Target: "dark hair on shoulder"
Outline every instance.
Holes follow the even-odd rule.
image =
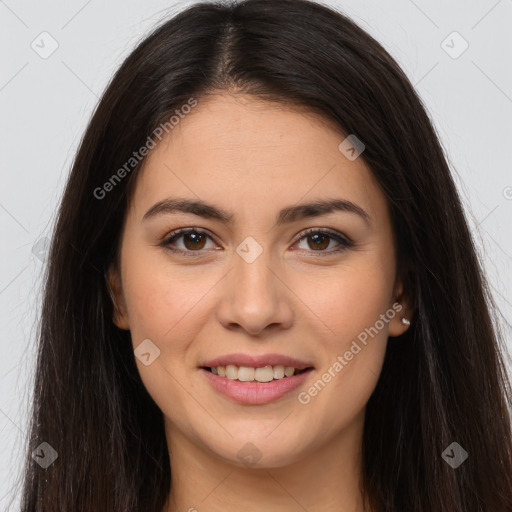
[[[192,98],[199,102],[204,95],[224,91],[307,108],[334,122],[343,134],[355,134],[366,145],[363,157],[388,200],[397,246],[397,267],[415,312],[407,333],[389,342],[379,382],[367,405],[364,432],[362,489],[369,505],[380,512],[510,512],[512,508],[512,439],[509,413],[510,387],[504,359],[505,346],[494,313],[495,309],[447,161],[426,110],[406,75],[381,45],[346,16],[319,3],[305,0],[247,0],[233,3],[205,2],[190,6],[159,26],[133,50],[113,77],[96,108],[79,147],[57,214],[45,276],[32,413],[22,493],[22,512],[160,512],[170,491],[171,474],[162,414],[145,389],[137,371],[129,333],[112,325],[113,304],[104,279],[108,268],[116,259],[122,227],[140,162],[102,198],[98,192],[147,140],[158,126]],[[30,456],[42,442],[47,442],[58,451],[58,461],[45,471]],[[441,453],[455,440],[469,453],[469,459],[455,470],[443,460]]]

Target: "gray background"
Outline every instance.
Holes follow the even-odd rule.
[[[5,510],[13,493],[10,489],[18,474],[27,424],[35,351],[35,325],[41,294],[41,273],[44,257],[44,237],[49,236],[57,205],[77,146],[93,108],[110,77],[137,42],[160,20],[195,2],[175,2],[154,0],[70,1],[0,0],[0,46],[2,53],[0,72],[0,137],[1,151],[0,226],[1,230],[0,305],[0,323],[3,327],[0,346],[0,510]],[[511,53],[512,0],[455,1],[397,0],[385,2],[352,0],[325,2],[340,8],[383,44],[403,68],[417,89],[433,120],[452,167],[497,303],[506,319],[512,319],[511,277],[512,241],[511,235],[512,195],[511,149],[512,145],[512,84]],[[506,328],[507,346],[512,347],[512,333]],[[59,47],[48,57],[52,45]]]

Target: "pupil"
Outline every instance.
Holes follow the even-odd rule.
[[[314,243],[316,248],[325,249],[328,244],[328,242],[326,246],[325,241],[328,237],[324,235],[318,234],[314,234],[309,237],[315,240],[315,242]],[[318,243],[319,239],[322,239],[324,243],[320,246]]]
[[[201,240],[200,239],[203,235],[199,233],[190,233],[185,235],[184,240],[185,238],[185,244],[189,249],[191,248],[196,249],[202,247],[197,247],[198,243],[199,245],[201,244]],[[192,247],[188,246],[191,244],[187,244],[187,241],[191,241]]]

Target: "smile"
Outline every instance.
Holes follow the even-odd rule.
[[[208,369],[202,368],[199,370],[204,376],[215,391],[228,398],[240,404],[249,405],[260,405],[270,403],[288,395],[304,383],[313,370],[313,368],[304,369],[298,373],[291,376],[278,379],[273,379],[267,382],[251,381],[242,381],[219,376]]]
[[[223,377],[232,380],[237,380],[243,382],[257,382],[264,383],[291,377],[307,370],[307,368],[300,370],[292,366],[274,365],[268,365],[256,368],[245,366],[230,365],[225,366],[207,367],[205,369],[220,377]]]

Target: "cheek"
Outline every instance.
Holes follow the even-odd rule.
[[[343,424],[347,424],[362,411],[376,386],[385,355],[390,321],[396,314],[389,304],[391,295],[394,275],[391,269],[381,263],[377,264],[369,258],[364,265],[360,259],[358,265],[346,266],[335,274],[335,279],[316,280],[316,288],[311,283],[301,291],[307,299],[306,303],[314,313],[321,331],[316,337],[322,354],[321,365],[317,372],[316,379],[309,388],[304,389],[299,401],[307,410],[315,411],[314,416],[326,426],[325,418],[330,418],[327,423],[333,432]]]
[[[216,282],[211,273],[197,265],[185,270],[169,264],[157,251],[150,255],[136,252],[130,254],[127,250],[126,269],[123,279],[131,332],[135,342],[139,338],[153,338],[165,347],[172,340],[172,347],[179,350],[179,345],[188,339],[187,333],[196,326],[200,326],[199,317],[204,315],[205,298]]]
[[[311,278],[297,277],[296,282],[292,285],[303,302],[307,307],[304,312],[311,311],[311,324],[316,317],[316,324],[320,330],[318,334],[331,346],[331,350],[341,350],[348,343],[366,329],[371,327],[390,307],[394,278],[392,266],[376,262],[377,258],[370,254],[365,257],[354,258],[354,264],[345,264],[337,269],[330,269],[324,274],[319,274]],[[383,338],[387,338],[388,323],[383,327],[379,324]]]
[[[127,272],[126,279],[126,295],[133,349],[137,352],[137,347],[150,340],[158,349],[158,355],[147,367],[139,358],[135,359],[141,379],[147,391],[164,414],[178,423],[182,422],[182,429],[188,428],[186,420],[176,417],[176,411],[185,411],[191,407],[190,395],[184,389],[188,387],[189,372],[196,359],[191,348],[209,314],[206,310],[205,296],[214,284],[211,277],[200,278],[197,274],[185,276],[176,271],[171,276],[168,269],[154,265]]]

